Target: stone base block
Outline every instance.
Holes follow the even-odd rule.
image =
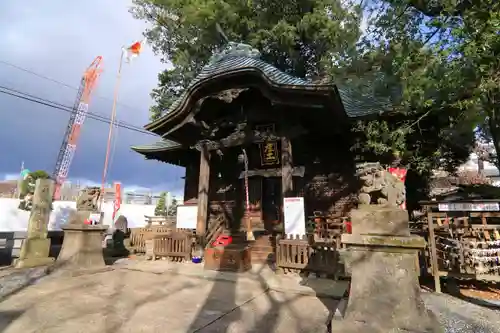
[[[44,257],[46,258],[39,257],[41,258],[26,258],[22,259],[18,258],[13,261],[13,266],[16,268],[30,268],[35,267],[52,265],[55,261],[55,258],[49,257]]]
[[[424,330],[426,331],[419,330],[415,330],[402,328],[398,329],[390,329],[385,327],[377,326],[373,324],[361,322],[355,322],[339,321],[333,320],[330,328],[327,328],[326,332],[329,333],[337,332],[348,333],[358,333],[362,332],[377,333],[389,333],[387,332],[396,333],[444,333],[444,330],[437,326],[435,330]]]
[[[211,247],[206,249],[204,253],[204,269],[209,270],[240,272],[244,272],[251,269],[251,256],[250,247],[243,245],[232,244],[225,247]]]
[[[14,260],[13,265],[14,267],[19,268],[35,267],[40,266],[49,265],[53,263],[55,259],[49,257],[50,247],[51,241],[47,238],[28,238],[23,241],[19,258]]]
[[[433,318],[433,326],[422,329],[420,328],[403,327],[395,328],[388,325],[383,325],[375,318],[372,320],[366,317],[367,321],[362,321],[344,320],[340,318],[334,318],[327,326],[326,333],[342,332],[343,333],[358,333],[362,332],[379,333],[389,333],[387,332],[396,333],[444,333],[445,331],[440,325],[434,314],[430,311],[428,311],[428,315]]]
[[[349,332],[350,327],[359,328],[360,323],[368,323],[373,328],[365,332],[441,332],[439,324],[435,318],[426,308],[421,298],[419,285],[416,272],[415,253],[400,253],[367,251],[351,249],[350,257],[347,264],[351,269],[352,280],[349,300],[344,319],[346,327],[338,330],[338,332]]]
[[[57,260],[58,267],[65,269],[93,269],[105,266],[102,244],[103,235],[107,228],[101,225],[85,225],[68,225],[63,227],[64,233],[64,240],[62,248]]]
[[[360,209],[352,210],[351,214],[352,228],[352,234],[358,234],[382,235],[401,236],[410,236],[409,226],[408,211],[390,206],[368,205],[363,207]]]

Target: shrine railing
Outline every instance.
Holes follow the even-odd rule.
[[[341,264],[338,250],[340,245],[338,241],[331,240],[327,241],[314,241],[312,236],[278,236],[276,250],[276,265],[279,270],[285,273],[289,272],[310,274],[311,273],[322,276],[337,278],[345,275],[343,265]]]
[[[436,291],[440,290],[439,278],[443,276],[488,281],[500,281],[500,209],[498,200],[470,200],[472,201],[448,202],[426,202],[420,203],[426,208],[427,222],[417,232],[427,240],[428,245],[426,250],[421,257],[421,266],[423,273],[432,275],[435,281]]]
[[[153,246],[153,261],[158,257],[165,257],[173,261],[188,261],[191,259],[191,255],[193,247],[193,236],[191,232],[185,231],[175,231],[162,235],[155,236]]]
[[[165,235],[173,231],[183,231],[189,233],[193,237],[195,233],[195,229],[179,229],[158,225],[154,225],[154,226],[142,228],[132,228],[130,236],[130,246],[133,253],[146,253],[146,240],[150,240],[154,239],[159,236]]]

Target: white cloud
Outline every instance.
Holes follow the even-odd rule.
[[[4,181],[14,180],[18,179],[19,175],[20,174],[4,174],[3,177],[0,178]]]

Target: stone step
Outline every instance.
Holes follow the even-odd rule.
[[[252,253],[260,252],[269,253],[273,253],[274,251],[272,247],[268,246],[253,246],[250,248]]]
[[[274,260],[274,254],[270,253],[252,253],[251,255],[251,259],[252,263],[263,263]]]

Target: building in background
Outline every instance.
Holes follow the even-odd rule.
[[[124,191],[122,186],[122,203],[127,204],[150,205],[156,205],[160,198],[160,193],[153,193],[147,190],[141,191]],[[60,192],[60,201],[76,201],[81,190],[88,186],[76,182],[67,181],[62,184]],[[6,180],[4,181],[0,181],[0,198],[11,198],[15,196],[17,189],[17,180]],[[115,188],[109,183],[105,188],[103,202],[113,202],[115,198]],[[176,199],[179,204],[182,203],[182,198],[175,198],[169,191],[167,194],[166,203],[167,207],[171,205],[174,198]]]
[[[471,153],[469,159],[469,160],[458,168],[458,171],[475,171],[480,173],[487,177],[491,180],[492,185],[496,186],[500,186],[500,173],[498,169],[494,164],[487,161],[483,161],[476,153]],[[483,143],[479,143],[480,147],[486,154],[484,155],[495,156],[495,150],[493,144]]]
[[[4,181],[0,181],[0,198],[11,198],[15,196],[18,187],[17,180],[6,180]]]

